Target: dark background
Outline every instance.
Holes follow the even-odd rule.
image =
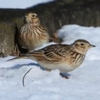
[[[15,35],[24,23],[23,22],[23,16],[26,14],[24,13],[34,12],[38,14],[40,19],[43,26],[47,27],[48,30],[50,35],[52,36],[52,34],[53,34],[64,25],[67,24],[77,24],[83,26],[100,26],[100,0],[55,0],[55,1],[47,3],[37,5],[37,6],[30,7],[25,9],[0,9],[0,51],[1,55],[3,53],[7,55],[7,54],[11,54],[14,48],[15,44]],[[6,39],[6,45],[1,46],[5,39]],[[8,48],[10,48],[9,51],[12,51],[8,53]],[[8,38],[11,37],[10,39]],[[6,51],[5,49],[6,47]]]

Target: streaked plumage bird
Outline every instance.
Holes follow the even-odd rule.
[[[28,58],[38,61],[39,64],[43,67],[50,70],[57,69],[59,69],[61,73],[64,73],[69,72],[75,69],[80,66],[83,62],[86,54],[88,50],[92,47],[96,47],[95,46],[91,44],[87,41],[82,39],[78,39],[80,40],[76,40],[73,44],[69,45],[63,44],[56,44],[50,45],[42,49],[34,51],[35,52],[31,52],[27,54],[25,54],[21,57],[16,58],[12,59],[11,60],[23,58]]]
[[[28,13],[25,17],[26,24],[21,28],[20,33],[18,36],[18,41],[21,46],[29,50],[32,50],[36,48],[37,47],[39,47],[45,43],[48,43],[49,41],[49,36],[47,31],[46,28],[43,27],[40,23],[40,19],[39,19],[37,14],[35,13]]]
[[[78,39],[80,40],[76,40],[73,44],[69,45],[63,44],[57,44],[51,45],[39,50],[32,52],[29,53],[22,56],[23,57],[18,57],[10,60],[14,60],[24,58],[29,58],[35,60],[37,60],[39,64],[47,70],[50,70],[59,69],[61,73],[59,74],[63,77],[68,78],[68,77],[63,75],[62,73],[64,73],[72,71],[80,66],[83,62],[85,58],[87,52],[91,47],[95,47],[95,46],[91,44],[87,41],[82,39]],[[22,81],[24,87],[24,79],[26,75],[32,68],[28,70],[26,74],[25,72],[25,74]]]

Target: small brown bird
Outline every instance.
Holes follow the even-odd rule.
[[[49,41],[49,36],[47,31],[46,28],[43,27],[40,23],[40,19],[39,19],[37,14],[35,13],[28,13],[25,17],[26,24],[22,27],[18,36],[18,41],[21,46],[29,50],[32,50],[38,47],[39,47],[45,43],[48,43]]]
[[[85,58],[85,56],[87,52],[91,47],[95,47],[95,46],[91,44],[87,41],[82,39],[80,39],[76,40],[73,44],[69,45],[63,44],[57,44],[51,45],[39,50],[37,50],[33,52],[31,52],[22,56],[23,57],[19,57],[12,59],[9,60],[14,60],[23,58],[27,58],[35,60],[37,60],[40,65],[46,69],[49,70],[59,69],[61,73],[59,74],[63,77],[68,78],[68,77],[63,75],[62,73],[64,73],[72,71],[80,66],[83,62]],[[26,75],[31,69],[24,75],[23,80],[23,87],[24,85],[24,79]]]
[[[50,45],[42,49],[31,52],[27,54],[23,54],[23,56],[21,57],[15,58],[10,60],[25,58],[29,58],[35,60],[43,67],[50,70],[57,69],[59,69],[61,73],[64,73],[69,72],[75,69],[81,65],[84,60],[85,56],[87,52],[91,47],[96,47],[88,42],[88,41],[81,39],[77,40],[72,44],[70,45],[62,44],[56,44]]]

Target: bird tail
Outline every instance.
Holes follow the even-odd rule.
[[[25,56],[19,56],[21,57],[17,57],[7,60],[8,61],[16,60],[19,59],[25,59],[23,58],[27,59],[29,57]]]
[[[35,52],[26,53],[28,54],[23,54],[19,57],[16,57],[8,60],[6,61],[10,61],[20,59],[25,59],[30,58],[28,59],[36,60],[38,57],[40,59],[42,55],[42,53],[37,51],[33,51]]]
[[[39,57],[43,54],[42,53],[37,51],[32,52],[31,54],[31,52],[25,55],[28,57],[28,56]]]
[[[26,55],[29,59],[36,60],[36,61],[39,60],[39,61],[43,59],[44,57],[42,53],[43,52],[35,51],[33,52],[31,52],[24,55],[25,57]]]

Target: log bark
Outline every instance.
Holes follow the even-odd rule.
[[[15,35],[15,25],[9,22],[1,22],[0,25],[0,56],[4,56],[2,57],[9,55],[11,55],[14,49],[15,43],[15,37],[14,39]]]

